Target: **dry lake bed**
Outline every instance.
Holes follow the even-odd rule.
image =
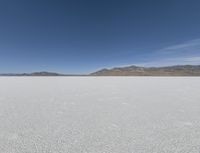
[[[0,153],[200,153],[200,77],[0,77]]]

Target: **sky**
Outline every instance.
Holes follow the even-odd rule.
[[[144,66],[148,67],[153,66],[161,66],[191,64],[196,65],[200,64],[200,0],[0,0],[0,73],[16,73],[40,71],[50,71],[62,73],[82,74],[92,72],[102,68],[107,68],[119,66],[132,65]]]

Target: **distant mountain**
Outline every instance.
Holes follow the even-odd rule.
[[[0,74],[0,76],[200,76],[200,65],[179,65],[175,66],[157,67],[142,67],[136,66],[132,65],[134,66],[120,67],[119,67],[108,69],[102,69],[98,71],[94,72],[90,74],[76,75],[78,74],[63,74],[52,72],[48,72],[42,71],[44,72],[23,73],[12,73]]]
[[[43,71],[45,72],[40,72],[26,73],[12,73],[0,74],[0,76],[65,76],[62,74],[51,72],[47,72]]]
[[[103,69],[90,74],[90,75],[95,76],[200,76],[200,65],[178,65],[176,66],[158,67],[144,67],[134,66],[122,67],[118,67],[110,69]]]
[[[64,74],[62,74],[51,72],[35,72],[30,74],[32,76],[60,76]]]

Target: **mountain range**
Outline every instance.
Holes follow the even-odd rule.
[[[48,72],[42,71],[44,72],[40,72],[26,73],[8,73],[0,74],[0,76],[66,76],[63,74],[61,74],[53,72]]]
[[[200,65],[181,65],[162,67],[144,67],[134,66],[135,65],[131,66],[123,67],[119,67],[108,69],[103,69],[90,74],[90,75],[95,76],[200,76]]]
[[[142,67],[133,65],[131,66],[122,67],[118,67],[107,69],[107,68],[96,71],[89,74],[78,75],[70,74],[63,74],[52,72],[48,72],[42,71],[44,72],[23,73],[8,73],[0,74],[0,76],[200,76],[200,65],[178,65],[174,66],[158,67]]]

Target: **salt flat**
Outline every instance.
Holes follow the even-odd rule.
[[[0,152],[3,153],[200,153],[200,78],[190,77],[0,77]]]

